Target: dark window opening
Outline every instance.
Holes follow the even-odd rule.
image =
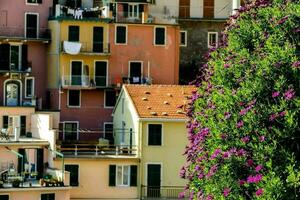
[[[1,193],[0,198],[0,200],[9,200],[9,195],[2,195]]]
[[[180,34],[180,45],[182,46],[186,46],[187,44],[186,38],[187,39],[186,37],[188,36],[185,34],[188,34],[184,31],[181,31]]]
[[[77,140],[78,130],[78,123],[70,122],[65,122],[64,125],[64,140],[68,141],[73,140]]]
[[[156,29],[155,27],[155,44],[158,45],[165,45],[165,28],[161,28],[157,27]]]
[[[116,43],[119,44],[126,44],[126,27],[124,26],[117,26],[116,29]]]
[[[116,91],[114,90],[106,90],[105,93],[105,106],[108,107],[114,107],[116,102],[117,97],[116,95]]]
[[[71,172],[70,173],[70,186],[79,186],[79,166],[77,165],[65,165],[65,171]]]
[[[26,37],[29,38],[37,38],[38,34],[37,36],[38,26],[38,15],[34,14],[26,14]]]
[[[103,27],[94,27],[93,30],[93,52],[97,52],[99,53],[103,52]]]
[[[78,42],[79,40],[79,26],[69,26],[69,30],[68,41]]]
[[[158,146],[162,145],[162,125],[160,124],[149,124],[148,127],[148,145],[153,145]]]
[[[103,61],[96,61],[95,64],[95,82],[97,87],[103,87],[107,85],[106,82],[107,84],[107,62]]]
[[[51,193],[49,194],[41,194],[41,200],[55,200],[55,193]]]
[[[80,90],[69,90],[68,95],[69,95],[68,98],[68,106],[76,106],[76,107],[80,106]]]

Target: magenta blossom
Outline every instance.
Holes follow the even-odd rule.
[[[289,16],[288,15],[280,19],[277,23],[277,24],[281,24],[285,23]]]
[[[293,63],[292,66],[292,67],[297,68],[299,68],[300,66],[300,61],[297,61]],[[300,30],[300,29],[299,28],[299,30]]]
[[[258,172],[263,169],[263,166],[262,165],[258,165],[255,169],[256,172]]]
[[[259,139],[261,142],[265,141],[265,136],[260,136]]]
[[[245,180],[240,180],[238,181],[240,186],[244,185],[246,182]]]
[[[185,196],[185,192],[180,192],[178,196],[179,199],[183,199]]]
[[[284,96],[286,100],[290,100],[294,98],[295,94],[295,92],[292,88],[288,90],[284,93]]]
[[[253,176],[251,174],[248,178],[247,176],[247,183],[257,183],[261,181],[263,176],[262,174],[258,174]]]
[[[238,128],[240,128],[244,126],[244,122],[242,120],[240,121],[236,124],[237,129]]]
[[[224,118],[227,119],[229,119],[231,117],[231,113],[227,112],[224,113]]]
[[[280,94],[278,91],[274,91],[272,94],[272,98],[278,97]]]
[[[280,117],[284,117],[286,115],[286,111],[283,111],[279,113],[279,115]]]
[[[242,142],[247,143],[250,141],[250,137],[248,136],[244,136],[246,137],[241,138]]]
[[[276,113],[271,115],[270,114],[269,121],[274,121],[278,116]]]
[[[263,189],[261,188],[256,191],[256,196],[259,196],[263,194]]]
[[[248,159],[247,162],[248,167],[249,166],[253,166],[254,165],[254,161],[252,159]]]
[[[230,188],[226,188],[223,190],[223,194],[226,198],[228,196],[231,191],[231,189]]]
[[[217,148],[219,149],[216,149],[214,153],[211,155],[211,159],[215,159],[221,152],[221,149]]]
[[[226,63],[225,65],[224,63],[224,68],[229,68],[230,66],[230,64]]]

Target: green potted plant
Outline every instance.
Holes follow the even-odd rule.
[[[21,182],[22,182],[19,178],[15,178],[12,182],[12,186],[16,188],[18,188],[19,187]]]

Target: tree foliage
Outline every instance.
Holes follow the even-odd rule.
[[[258,0],[241,8],[235,15],[231,16],[222,35],[222,40],[217,49],[212,49],[208,56],[205,77],[199,77],[194,83],[200,88],[194,92],[188,113],[189,118],[188,131],[189,144],[186,149],[187,164],[181,169],[180,176],[189,180],[185,193],[190,195],[190,199],[230,199],[234,200],[251,199],[300,199],[300,97],[300,63],[299,59],[300,31],[300,0]]]

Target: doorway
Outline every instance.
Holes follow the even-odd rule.
[[[159,164],[148,164],[147,167],[147,196],[150,197],[160,197],[161,178],[161,165]]]

